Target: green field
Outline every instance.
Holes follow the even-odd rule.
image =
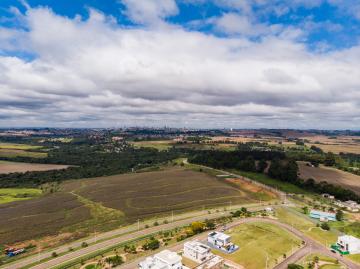
[[[17,157],[24,157],[39,158],[43,158],[47,157],[47,153],[45,152],[38,152],[34,150],[38,150],[42,148],[41,146],[36,146],[24,144],[4,143],[0,143],[0,157],[12,158]]]
[[[131,142],[132,145],[136,148],[146,147],[153,148],[160,150],[166,150],[172,147],[174,143],[172,140],[163,140],[159,141],[143,141]]]
[[[215,253],[243,266],[248,269],[266,268],[266,258],[268,254],[268,267],[270,268],[274,266],[277,262],[281,262],[285,253],[288,256],[293,249],[297,249],[301,244],[301,240],[293,235],[289,232],[275,225],[267,223],[257,222],[240,225],[226,232],[232,237],[232,242],[241,247],[237,251],[231,254],[225,254],[222,252],[216,250]]]
[[[267,185],[278,189],[285,192],[289,193],[302,194],[307,193],[306,191],[297,186],[290,183],[284,182],[271,178],[265,174],[253,172],[246,172],[238,170],[231,170],[231,172],[238,174],[245,177],[249,178]]]
[[[38,189],[22,188],[16,189],[18,188],[11,188],[7,189],[1,188],[0,191],[0,204],[3,204],[15,201],[27,200],[36,197],[40,196],[42,193],[42,191]]]

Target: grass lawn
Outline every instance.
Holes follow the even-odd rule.
[[[24,200],[30,199],[41,195],[42,191],[38,189],[22,188],[16,189],[18,188],[1,188],[0,191],[0,204],[3,204],[15,201]]]
[[[228,231],[227,233],[232,236],[232,241],[241,248],[232,254],[225,254],[222,252],[215,250],[215,253],[243,266],[248,269],[266,268],[266,258],[268,254],[268,265],[271,269],[277,262],[281,262],[285,253],[288,257],[291,251],[301,245],[301,240],[282,228],[272,224],[259,222],[254,222],[240,225]]]
[[[352,255],[347,255],[346,257],[359,264],[360,264],[360,254],[356,254]]]
[[[314,257],[318,257],[319,259],[319,268],[322,269],[344,269],[345,267],[340,264],[337,264],[337,260],[331,257],[315,253],[308,255],[304,258],[301,260],[299,264],[303,266],[304,268],[308,268],[307,266],[308,264],[313,262],[314,261]]]
[[[43,158],[47,157],[47,153],[45,152],[36,152],[19,149],[12,149],[4,148],[0,148],[0,157],[5,157],[9,158],[18,157],[26,157],[39,158]]]
[[[295,185],[285,182],[271,178],[265,174],[253,172],[246,172],[238,170],[231,170],[231,172],[238,174],[245,177],[249,178],[267,185],[272,187],[277,188],[282,191],[290,193],[303,194],[308,192]]]

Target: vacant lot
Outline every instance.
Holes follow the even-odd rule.
[[[69,190],[74,190],[74,192],[86,198],[110,208],[118,209],[125,213],[126,218],[131,220],[174,210],[179,211],[197,208],[216,206],[229,205],[230,202],[234,203],[247,203],[257,201],[257,194],[246,189],[240,188],[228,183],[223,179],[219,179],[213,176],[198,172],[181,168],[170,168],[163,171],[120,175],[68,182],[64,184],[64,189]],[[272,197],[267,196],[267,201]]]
[[[288,255],[292,249],[301,245],[301,240],[285,230],[269,223],[256,222],[252,223],[243,224],[231,229],[227,232],[232,238],[232,242],[236,244],[240,247],[237,251],[229,255],[216,250],[216,254],[220,255],[241,265],[248,269],[266,268],[266,258],[268,254],[268,267],[271,268],[276,264],[276,259],[279,263],[282,259],[284,253]]]
[[[313,167],[307,166],[305,162],[298,162],[299,166],[300,176],[303,179],[313,178],[316,182],[326,181],[331,184],[343,186],[345,188],[350,189],[360,195],[360,176],[355,175],[350,173],[339,170],[334,168],[322,166],[318,167]]]
[[[27,163],[13,162],[0,161],[0,174],[6,174],[11,173],[18,172],[22,173],[30,171],[41,171],[56,170],[65,169],[69,167],[70,166],[64,165],[44,164]]]

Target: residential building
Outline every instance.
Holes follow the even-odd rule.
[[[231,253],[237,250],[238,248],[238,246],[234,245],[235,244],[231,243],[231,238],[230,236],[223,233],[214,231],[208,234],[208,240],[207,238],[208,243],[210,246],[224,251],[228,253]]]
[[[319,219],[321,221],[336,221],[336,215],[335,213],[319,211],[315,210],[311,210],[310,213],[310,217],[315,219]]]
[[[211,248],[208,246],[198,241],[189,241],[184,244],[184,249],[183,256],[196,262],[201,263],[210,258],[212,254],[211,252]]]
[[[336,244],[332,246],[332,248],[338,251],[342,254],[344,255],[347,254],[360,254],[360,239],[357,238],[353,236],[347,235],[343,235],[345,236],[339,236]]]
[[[139,269],[183,269],[186,267],[183,267],[182,262],[182,257],[177,254],[177,253],[169,251],[170,250],[164,250],[156,254],[152,257],[148,257],[143,261],[139,263]]]

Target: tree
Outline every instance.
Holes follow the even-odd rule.
[[[338,210],[336,214],[336,220],[338,221],[342,221],[344,218],[344,214],[342,210]]]
[[[319,226],[324,230],[325,230],[329,231],[330,229],[330,227],[328,223],[324,222]]]
[[[325,166],[334,166],[335,164],[336,163],[334,154],[332,152],[328,152],[326,155],[324,162]]]
[[[191,229],[194,233],[195,234],[201,233],[204,229],[205,227],[205,223],[201,222],[193,222],[191,225]]]
[[[143,249],[146,250],[154,250],[160,247],[160,241],[152,237],[151,239],[150,237],[150,241],[148,241],[143,245]]]
[[[266,161],[262,159],[262,160],[259,161],[257,167],[257,171],[261,173],[263,173],[265,169],[266,169],[268,165]]]
[[[304,267],[300,265],[296,264],[288,264],[288,267],[286,268],[291,269],[304,269]]]
[[[306,207],[301,208],[303,209],[303,213],[307,215],[309,214],[309,208],[305,206]]]
[[[207,229],[211,229],[210,230],[215,228],[215,224],[214,221],[206,219],[205,221],[205,225]]]

